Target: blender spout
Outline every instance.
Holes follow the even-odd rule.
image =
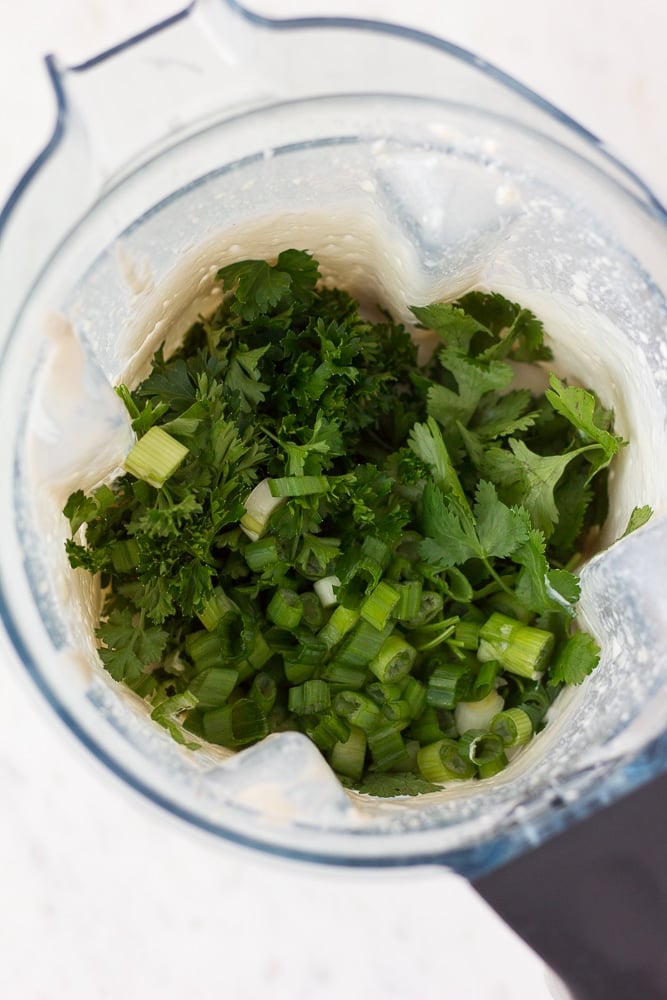
[[[79,65],[61,68],[55,60],[49,59],[55,86],[62,94],[68,126],[79,132],[99,195],[146,162],[189,135],[219,121],[270,101],[277,90],[263,71],[262,48],[269,43],[265,32],[234,5],[215,0],[198,0],[183,11]]]

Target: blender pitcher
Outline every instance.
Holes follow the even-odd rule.
[[[667,468],[667,214],[644,185],[582,128],[513,80],[463,50],[418,31],[368,21],[338,18],[268,19],[248,12],[233,0],[199,0],[182,13],[77,67],[47,61],[59,108],[54,134],[0,214],[0,403],[4,432],[0,445],[0,509],[4,531],[0,556],[0,612],[19,660],[52,707],[85,746],[130,786],[179,817],[216,837],[285,857],[337,865],[380,867],[436,862],[467,876],[585,996],[613,996],[615,962],[569,913],[581,948],[575,968],[563,940],[546,939],[542,917],[505,906],[509,884],[520,884],[522,863],[548,869],[545,852],[561,851],[561,879],[576,836],[581,861],[592,844],[599,860],[609,831],[632,809],[658,826],[667,760],[667,603],[665,599]],[[617,431],[632,442],[617,459],[610,482],[610,511],[598,553],[581,571],[580,619],[603,647],[600,665],[581,687],[560,696],[549,725],[504,772],[480,784],[419,797],[379,801],[345,792],[307,738],[283,732],[236,756],[183,750],[150,720],[144,707],[101,670],[93,638],[98,595],[68,567],[62,504],[73,487],[92,487],[114,471],[129,443],[112,384],[142,377],[159,344],[173,345],[198,314],[215,304],[214,273],[225,263],[254,256],[270,258],[291,245],[314,252],[326,280],[381,303],[399,321],[410,320],[409,305],[454,298],[473,287],[494,289],[532,309],[545,323],[559,374],[588,383],[615,413]],[[652,901],[632,919],[665,926],[665,876],[657,864]],[[645,933],[641,961],[648,970],[642,997],[667,973]],[[620,845],[614,861],[590,869],[589,897],[622,868]],[[656,512],[648,525],[616,543],[634,507],[647,504]]]

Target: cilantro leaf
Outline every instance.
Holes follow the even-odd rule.
[[[544,343],[544,333],[543,324],[533,313],[495,292],[487,293],[479,291],[472,291],[461,298],[458,304],[494,337],[493,342],[484,352],[485,358],[503,358],[511,354],[514,360],[526,362],[548,359],[552,356],[550,350]]]
[[[568,638],[559,650],[548,671],[549,675],[548,684],[552,687],[562,683],[576,685],[581,684],[597,665],[600,657],[600,650],[599,646],[592,636],[583,632],[576,632]]]
[[[430,416],[425,424],[417,423],[413,426],[408,438],[408,444],[410,448],[429,468],[437,485],[443,490],[456,498],[463,508],[467,508],[469,505],[451,460],[441,432],[434,418]]]
[[[458,348],[467,353],[473,336],[480,330],[480,324],[460,307],[452,304],[444,303],[436,303],[423,307],[411,306],[411,310],[417,319],[423,327],[436,333],[448,344]]]
[[[630,515],[625,531],[621,537],[625,537],[644,525],[649,521],[653,514],[652,508],[648,505],[638,507],[634,507]]]
[[[431,479],[426,485],[422,499],[422,524],[427,537],[420,542],[418,549],[420,557],[430,565],[442,570],[462,564],[471,558],[479,557],[482,553],[482,547],[474,527],[472,515],[451,498],[447,499]]]
[[[554,490],[570,462],[588,450],[590,446],[586,446],[575,451],[560,455],[539,455],[531,451],[524,442],[517,439],[510,439],[508,443],[521,468],[523,489],[522,501],[530,516],[533,526],[542,531],[547,539],[552,533],[555,525],[559,519],[559,511],[554,499]]]
[[[441,786],[429,782],[415,774],[408,772],[398,772],[394,773],[370,773],[358,787],[358,792],[377,797],[413,796],[441,790]]]
[[[579,594],[579,583],[573,575],[564,571],[550,571],[545,553],[546,545],[542,532],[534,529],[529,532],[528,539],[513,552],[513,559],[521,567],[515,589],[517,600],[535,614],[543,614],[551,612],[563,613],[571,617],[574,613],[574,606]]]
[[[528,539],[530,524],[526,511],[520,508],[510,508],[499,499],[492,483],[481,480],[477,488],[474,510],[479,541],[482,549],[486,557],[505,558],[513,554],[517,547]]]
[[[620,437],[609,432],[604,425],[609,423],[610,416],[607,412],[600,413],[595,396],[590,392],[582,388],[564,385],[553,372],[549,379],[551,388],[545,392],[546,397],[556,411],[561,414],[573,425],[584,442],[598,445],[601,450],[592,456],[590,478],[607,465],[626,442]]]

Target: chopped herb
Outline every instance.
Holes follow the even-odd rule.
[[[87,494],[74,492],[64,509],[73,533],[66,546],[71,565],[99,575],[106,596],[97,635],[101,660],[111,675],[147,700],[154,720],[189,750],[206,741],[241,749],[278,730],[295,729],[309,735],[345,783],[372,795],[409,795],[435,791],[443,782],[490,777],[507,764],[504,746],[523,745],[543,724],[549,705],[563,684],[579,684],[598,663],[599,649],[591,636],[571,629],[580,587],[573,571],[606,513],[607,467],[625,442],[614,434],[612,416],[588,389],[567,386],[553,374],[543,394],[513,388],[514,362],[545,362],[551,357],[539,319],[496,293],[470,292],[458,301],[414,308],[415,319],[441,342],[423,365],[408,330],[398,323],[367,321],[349,294],[323,286],[316,261],[305,251],[285,250],[274,263],[251,259],[220,269],[224,298],[213,315],[198,319],[171,358],[157,351],[150,376],[134,388],[118,387],[138,439],[120,478]],[[627,532],[647,522],[650,508],[633,510]]]

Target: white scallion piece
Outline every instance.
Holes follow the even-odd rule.
[[[263,536],[267,529],[271,514],[286,501],[284,497],[275,497],[271,494],[269,479],[264,479],[254,487],[245,502],[245,513],[240,521],[240,527],[252,541],[256,541]]]
[[[314,583],[313,588],[323,608],[331,607],[337,604],[338,602],[335,592],[335,588],[341,586],[341,580],[335,575],[330,575],[319,580]]]

